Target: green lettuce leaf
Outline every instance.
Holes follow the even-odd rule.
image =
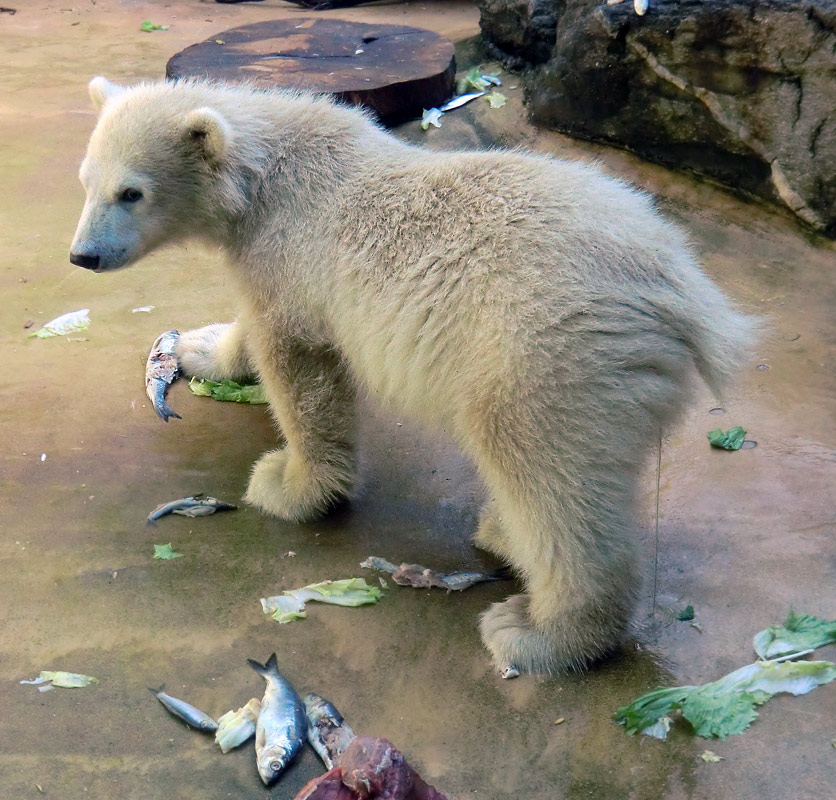
[[[754,649],[760,657],[771,659],[783,657],[811,650],[821,646],[836,643],[836,620],[828,620],[804,614],[796,614],[792,609],[783,625],[774,625],[758,633],[754,638]]]
[[[836,677],[836,665],[826,661],[776,662],[759,661],[736,670],[716,681],[699,686],[689,686],[657,689],[640,697],[633,703],[618,709],[614,718],[619,724],[623,724],[630,735],[638,732],[664,739],[669,725],[664,724],[664,719],[677,710],[692,726],[695,734],[705,738],[721,738],[743,732],[758,715],[754,708],[779,693],[806,694],[817,686],[833,681]]]
[[[170,27],[168,25],[154,24],[150,20],[146,20],[141,23],[140,30],[144,32],[150,32],[158,30],[166,30]]]
[[[263,388],[260,384],[241,385],[234,381],[226,380],[218,382],[205,379],[192,378],[188,386],[194,394],[200,396],[207,396],[219,401],[255,404],[266,404],[268,401]]]
[[[154,553],[153,558],[156,559],[169,560],[181,557],[184,555],[178,552],[173,551],[171,543],[160,545],[154,544]]]
[[[457,93],[459,95],[474,91],[483,91],[491,85],[490,82],[484,79],[481,72],[478,67],[474,67],[465,74],[457,83]]]
[[[710,431],[707,435],[708,440],[712,446],[732,451],[740,450],[747,432],[740,426],[731,427],[725,434],[720,428]]]

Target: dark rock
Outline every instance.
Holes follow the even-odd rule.
[[[836,0],[651,0],[648,14],[639,18],[630,0],[611,6],[597,0],[550,0],[557,26],[551,57],[544,65],[539,47],[532,48],[525,81],[531,120],[569,134],[628,148],[649,159],[715,179],[737,191],[753,194],[784,205],[812,228],[836,235]],[[521,59],[525,37],[506,35],[503,20],[519,6],[519,0],[482,0],[484,36]],[[494,4],[507,10],[487,15]]]
[[[498,59],[511,69],[517,69],[529,65],[542,63],[550,59],[555,40],[556,16],[565,4],[563,0],[477,0],[477,5],[480,9],[480,24],[486,49],[491,56]]]

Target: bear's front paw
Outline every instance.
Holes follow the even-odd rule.
[[[514,667],[521,672],[538,673],[551,673],[560,666],[553,641],[535,630],[528,616],[529,595],[522,594],[509,597],[506,601],[491,605],[481,616],[479,628],[483,642],[491,654],[495,666],[501,673],[509,667]]]
[[[232,328],[232,324],[213,324],[181,333],[175,349],[175,353],[182,371],[186,376],[213,380],[223,380],[234,376],[228,374],[219,357],[219,345]]]
[[[353,472],[350,456],[335,458],[333,462],[311,464],[287,448],[266,453],[254,465],[244,500],[268,513],[290,521],[302,522],[317,517],[348,496],[353,482]]]

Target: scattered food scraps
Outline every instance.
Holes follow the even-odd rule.
[[[420,124],[422,130],[427,131],[430,125],[440,128],[441,126],[441,117],[443,113],[439,108],[423,109],[422,118]]]
[[[440,107],[440,112],[447,112],[459,108],[476,99],[485,95],[485,91],[480,91],[457,96],[448,101]]]
[[[496,86],[502,86],[502,82],[496,75],[490,74],[482,74],[481,76],[484,81],[491,85]]]
[[[247,704],[236,711],[229,710],[219,718],[215,739],[224,754],[244,743],[255,734],[258,715],[261,707],[261,701],[257,698],[252,698]]]
[[[169,560],[181,557],[183,557],[183,554],[173,550],[171,543],[159,545],[154,544],[154,552],[153,559]]]
[[[506,98],[504,94],[494,91],[487,95],[486,94],[486,98],[489,102],[491,108],[500,108],[506,104]]]
[[[62,671],[41,671],[38,677],[32,680],[21,680],[20,684],[39,685],[39,691],[45,691],[49,688],[82,688],[99,682],[97,678],[81,674]],[[39,684],[51,683],[49,687],[41,686]]]
[[[445,796],[424,782],[396,748],[387,739],[366,737],[355,737],[341,758],[340,765],[321,776],[310,781],[296,796],[295,800],[372,800],[385,798],[389,800],[446,800]]]
[[[175,348],[180,335],[176,329],[162,333],[155,341],[146,360],[145,378],[146,392],[157,415],[166,423],[170,417],[181,419],[180,415],[173,411],[168,405],[165,398],[169,385],[175,381],[180,375],[180,368],[175,353]]]
[[[734,451],[739,450],[743,444],[746,432],[743,428],[739,426],[731,427],[725,434],[720,428],[710,431],[707,435],[708,440],[713,447]]]
[[[238,509],[235,505],[222,501],[210,496],[205,497],[199,494],[197,495],[178,499],[157,506],[147,517],[147,523],[154,525],[158,519],[169,514],[175,514],[192,518],[211,515],[215,513]]]
[[[701,685],[657,689],[644,695],[629,705],[618,709],[615,716],[616,721],[624,725],[630,735],[639,732],[662,739],[666,738],[672,719],[670,715],[676,710],[692,725],[694,733],[705,738],[722,738],[745,731],[758,715],[755,706],[762,704],[777,693],[806,694],[817,686],[836,680],[836,664],[826,661],[795,661],[787,660],[810,653],[812,642],[831,643],[833,630],[827,628],[827,621],[807,615],[791,614],[784,626],[773,626],[755,636],[755,648],[759,653],[768,652],[770,644],[776,644],[775,652],[792,651],[772,660],[761,660],[741,668],[712,683]],[[810,637],[786,641],[784,631],[792,633],[810,633]],[[791,649],[807,645],[805,650]],[[805,629],[793,631],[790,626]]]
[[[398,585],[419,588],[442,588],[448,591],[462,591],[480,582],[489,582],[507,580],[511,578],[510,572],[506,569],[500,569],[488,574],[477,572],[457,572],[446,574],[415,564],[402,564],[397,566],[385,559],[371,556],[359,564],[363,568],[374,569],[392,574],[392,578]]]
[[[146,306],[142,306],[131,309],[132,313],[141,313],[139,312],[149,313],[157,308],[153,305],[148,305]]]
[[[87,329],[90,324],[89,313],[90,309],[83,309],[76,311],[67,313],[56,318],[44,324],[38,331],[27,334],[30,338],[34,337],[43,339],[58,336],[64,336],[69,334]]]
[[[140,30],[144,32],[151,32],[159,30],[169,30],[169,25],[154,24],[150,20],[146,20],[141,23]]]
[[[355,737],[354,731],[344,720],[341,714],[329,701],[314,693],[310,693],[303,699],[308,722],[307,737],[310,744],[323,761],[328,770],[332,769],[340,764],[341,756]]]
[[[199,379],[193,378],[189,383],[189,387],[194,394],[200,396],[207,396],[219,401],[255,404],[267,404],[268,400],[263,388],[260,384],[243,385],[231,380],[226,380],[218,382],[205,379]]]
[[[499,80],[495,75],[483,75],[477,66],[468,71],[457,83],[457,93],[464,94],[470,91],[483,91],[492,85],[502,85],[498,83],[494,84],[494,80]]]
[[[276,656],[274,652],[264,665],[248,658],[249,665],[264,678],[267,684],[257,719],[255,744],[258,772],[265,785],[270,786],[276,781],[283,770],[298,753],[304,744],[307,726],[307,721],[304,704],[289,681],[278,672]]]
[[[513,679],[519,677],[520,673],[519,668],[514,665],[506,665],[500,672],[500,677],[505,680]]]
[[[264,598],[260,600],[264,613],[270,614],[273,619],[283,624],[306,617],[305,607],[307,602],[314,601],[347,607],[355,607],[378,602],[383,593],[380,587],[368,585],[364,578],[350,578],[313,584],[294,590],[286,590],[283,595]]]
[[[553,724],[555,725],[559,725],[564,723],[565,722],[565,718],[564,717],[560,717],[555,720]]]
[[[634,0],[634,8],[636,15],[643,16],[647,13],[649,4],[648,0]]]
[[[149,687],[149,690],[170,713],[182,720],[192,727],[203,732],[212,733],[218,730],[219,725],[213,718],[185,701],[170,696],[161,689],[156,690]]]
[[[695,617],[695,613],[693,605],[688,605],[676,615],[677,620],[682,621],[692,621]]]
[[[724,757],[720,757],[712,751],[706,750],[699,756],[703,761],[707,763],[716,763],[724,759]]]

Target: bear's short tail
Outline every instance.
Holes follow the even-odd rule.
[[[697,371],[717,398],[722,397],[724,389],[750,358],[762,334],[763,324],[762,318],[746,315],[740,312],[702,272],[691,273],[678,302],[667,316],[667,322],[675,334],[690,349]]]

